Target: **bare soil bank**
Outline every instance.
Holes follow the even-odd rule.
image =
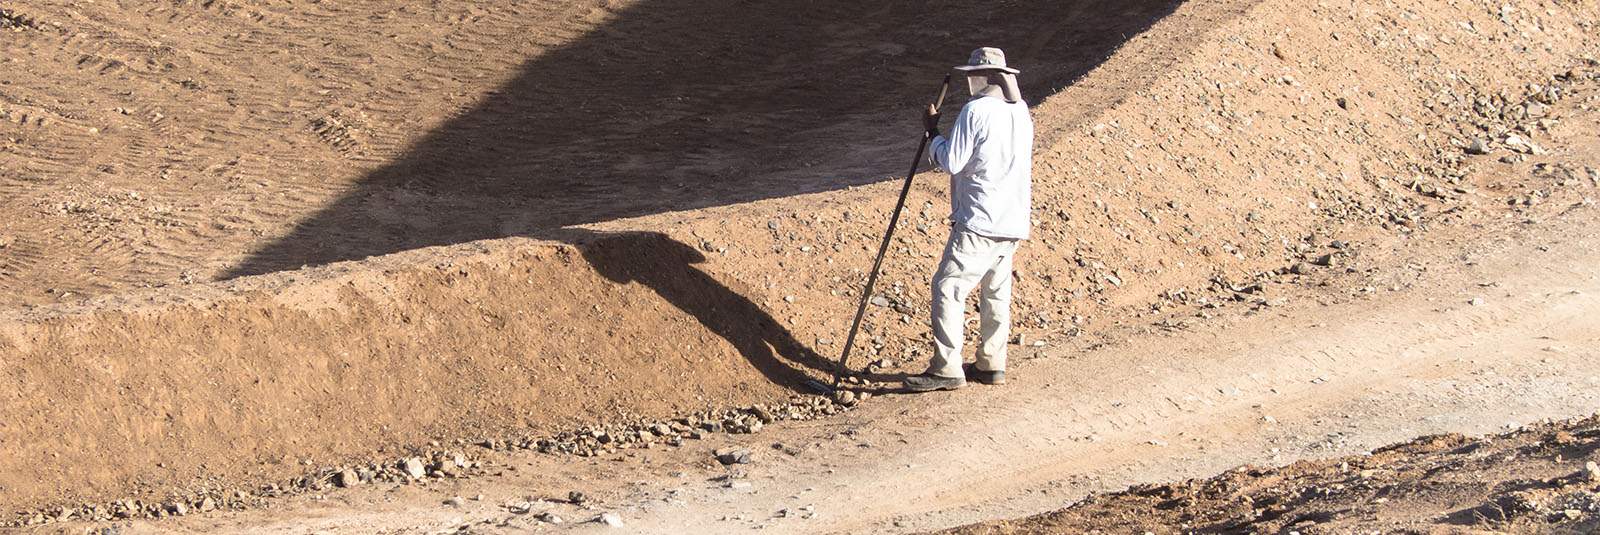
[[[389,268],[351,270],[322,268],[240,282],[219,295],[177,297],[8,326],[4,344],[8,374],[0,485],[17,504],[182,488],[190,492],[221,491],[218,475],[248,487],[297,474],[317,464],[338,464],[374,454],[395,456],[435,439],[507,437],[533,430],[552,432],[584,422],[654,418],[781,397],[802,367],[816,364],[758,308],[690,265],[700,254],[656,234],[600,240],[581,248],[520,242],[384,259]]]
[[[1596,49],[1590,2],[1221,2],[1050,3],[996,10],[977,2],[891,8],[867,13],[845,1],[803,13],[647,3],[453,4],[428,8],[224,3],[143,6],[42,4],[7,14],[3,94],[1,281],[10,290],[0,342],[1,412],[0,504],[62,504],[285,478],[313,466],[445,440],[667,414],[779,398],[824,355],[836,355],[896,186],[882,181],[902,165],[915,131],[914,110],[940,72],[966,55],[965,37],[1010,49],[1036,104],[1036,234],[1020,260],[1017,312],[1022,333],[1087,332],[1183,301],[1198,290],[1246,288],[1262,275],[1332,251],[1326,245],[1425,227],[1431,219],[1498,216],[1475,208],[1529,195],[1472,182],[1508,150],[1507,135],[1543,136],[1526,105]],[[920,182],[881,284],[894,306],[873,309],[867,358],[912,367],[922,360],[926,273],[943,240],[944,188],[937,178]],[[832,74],[878,64],[861,95],[841,105]],[[710,58],[739,58],[737,77],[710,85]],[[599,57],[591,74],[553,81],[549,73]],[[1467,158],[1462,150],[1475,138],[1490,140],[1497,155]],[[278,270],[390,253],[380,258],[291,271]]]

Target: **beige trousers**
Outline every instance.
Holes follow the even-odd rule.
[[[928,372],[942,377],[963,377],[961,370],[966,298],[975,287],[980,289],[980,338],[976,353],[976,367],[984,371],[1003,371],[1006,364],[1006,344],[1010,328],[1010,309],[1013,258],[1020,240],[988,238],[957,227],[953,229],[932,282],[932,330],[935,340],[933,357]]]

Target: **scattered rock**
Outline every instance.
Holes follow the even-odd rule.
[[[1504,140],[1504,144],[1510,149],[1520,153],[1531,154],[1542,154],[1547,153],[1543,148],[1520,136],[1514,135],[1510,135]]]
[[[1317,257],[1310,262],[1314,265],[1327,267],[1333,265],[1333,254],[1325,254]]]
[[[590,501],[589,497],[583,492],[574,490],[568,493],[568,502],[574,505],[584,505]]]
[[[751,455],[748,449],[724,449],[716,451],[716,458],[722,465],[745,464],[751,463]]]
[[[1303,262],[1297,262],[1290,266],[1289,272],[1298,275],[1305,275],[1312,272],[1311,266]]]
[[[338,473],[335,479],[335,484],[340,487],[345,488],[352,487],[361,483],[360,478],[355,470],[347,468]]]
[[[594,521],[612,528],[623,527],[623,522],[620,516],[615,513],[607,512],[598,516]]]
[[[1486,155],[1490,153],[1490,148],[1488,142],[1483,139],[1474,139],[1465,149],[1466,154],[1481,155]]]
[[[421,460],[415,457],[404,460],[401,467],[404,473],[412,479],[421,479],[426,475],[425,470],[425,466]]]
[[[1469,301],[1470,306],[1482,306],[1486,304],[1486,301],[1482,298],[1474,298]]]

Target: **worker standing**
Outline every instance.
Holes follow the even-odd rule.
[[[952,390],[963,387],[970,380],[990,385],[1005,383],[1006,344],[1009,333],[1013,261],[1020,241],[1029,237],[1031,204],[1031,154],[1034,130],[1027,105],[1021,98],[1016,79],[1017,69],[1008,67],[1001,49],[986,47],[975,50],[967,64],[954,67],[965,74],[972,97],[957,115],[948,137],[940,135],[938,111],[930,105],[923,119],[931,137],[930,158],[935,165],[951,173],[951,228],[949,238],[932,281],[932,328],[935,352],[927,372],[905,379],[905,387],[912,391]],[[980,289],[980,334],[974,363],[962,366],[965,300],[974,288]]]

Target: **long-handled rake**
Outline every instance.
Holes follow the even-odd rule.
[[[844,344],[843,351],[835,368],[832,385],[827,390],[836,389],[844,372],[865,312],[871,298],[874,286],[883,261],[891,242],[892,235],[900,218],[916,173],[925,151],[932,138],[931,132],[925,130],[906,178],[897,203],[879,249],[873,266],[861,295],[861,299],[850,330]],[[935,111],[941,106],[946,96],[951,77],[946,75],[939,90],[938,96],[933,104]]]

